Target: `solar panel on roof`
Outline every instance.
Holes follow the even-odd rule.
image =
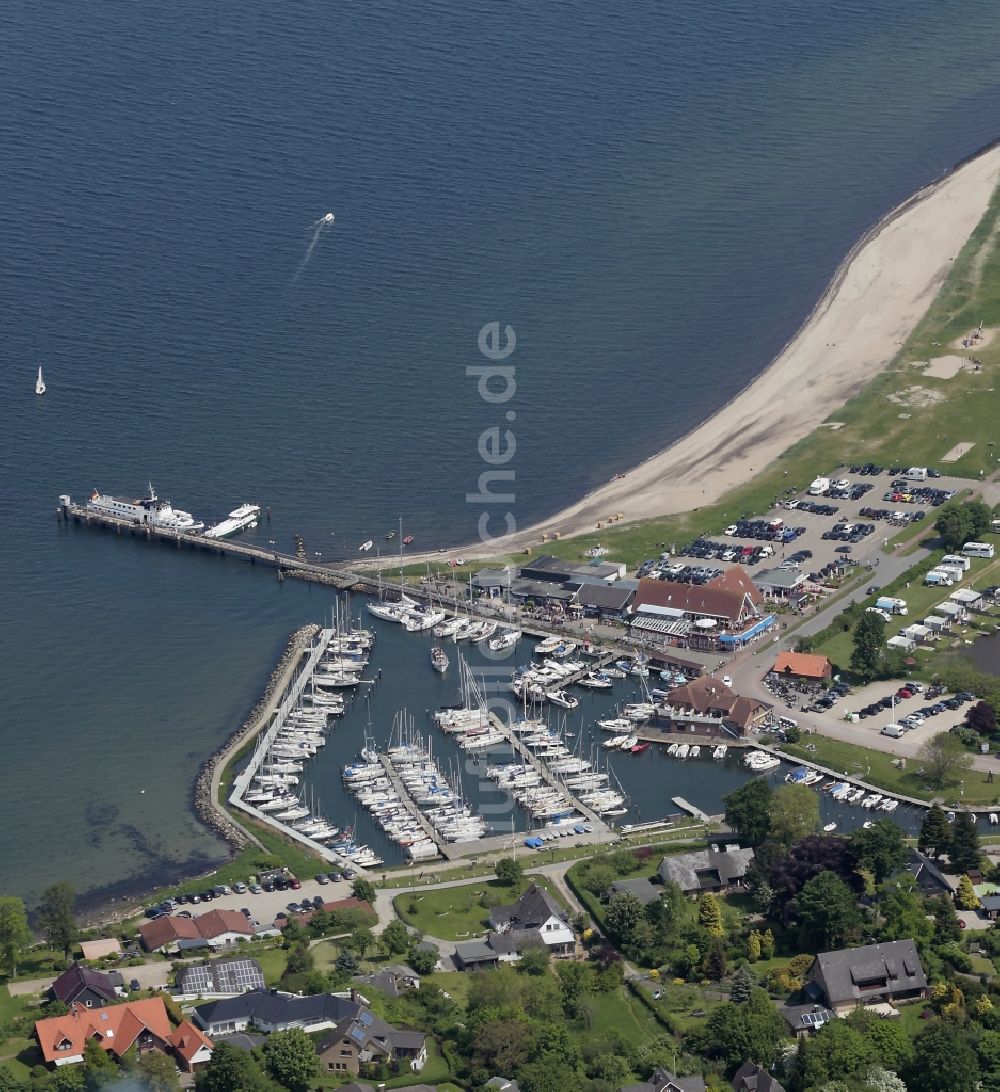
[[[358,1043],[362,1043],[365,1038],[365,1032],[360,1028],[352,1028],[350,1034]]]
[[[363,1026],[367,1027],[372,1025],[373,1021],[373,1016],[368,1012],[363,1012],[360,1016],[360,1021]]]

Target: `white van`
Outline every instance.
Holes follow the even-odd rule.
[[[953,585],[954,581],[951,575],[947,572],[943,570],[931,570],[925,575],[924,584],[928,586],[944,586],[949,587]]]
[[[810,485],[808,492],[811,495],[816,496],[824,494],[829,491],[831,483],[829,478],[823,477],[816,477]]]
[[[991,543],[973,542],[968,542],[963,545],[962,553],[968,557],[980,557],[992,559],[995,555],[995,547]]]
[[[967,556],[952,554],[947,554],[941,559],[940,566],[953,566],[960,567],[967,572],[971,566],[971,559]]]
[[[906,480],[921,481],[925,481],[928,476],[927,468],[923,467],[911,467],[902,475]]]
[[[906,730],[904,726],[894,723],[889,723],[882,728],[880,734],[886,735],[892,738],[897,739],[901,737],[905,734]]]

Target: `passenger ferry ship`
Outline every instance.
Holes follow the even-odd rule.
[[[203,530],[204,523],[195,519],[189,512],[172,508],[170,502],[159,499],[151,483],[149,483],[149,497],[135,500],[127,500],[102,494],[95,489],[87,501],[87,508],[98,515],[110,516],[131,521],[136,524],[166,531],[195,532]]]

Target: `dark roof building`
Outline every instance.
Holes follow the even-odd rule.
[[[611,890],[612,894],[630,893],[634,895],[644,906],[657,901],[663,890],[652,883],[648,878],[642,877],[641,878],[612,881]]]
[[[267,1033],[299,1027],[309,1032],[325,1030],[336,1026],[361,1007],[357,1001],[330,993],[303,997],[274,990],[253,990],[239,996],[210,1002],[196,1007],[193,1014],[197,1024],[214,1038],[246,1030],[251,1024]]]
[[[524,580],[563,584],[569,579],[575,567],[573,563],[550,555],[543,555],[520,566],[520,575]]]
[[[386,966],[377,972],[364,975],[355,975],[352,980],[362,986],[370,986],[391,997],[396,998],[406,991],[420,988],[420,977],[411,969],[404,966]]]
[[[807,990],[821,999],[838,1015],[851,1011],[859,1005],[896,1004],[923,998],[927,993],[928,982],[913,940],[898,940],[889,942],[818,954],[810,970]]]
[[[677,1077],[663,1067],[658,1067],[647,1081],[620,1086],[619,1092],[705,1092],[706,1086],[703,1078],[699,1076]]]
[[[796,1005],[783,1005],[779,1010],[796,1038],[801,1038],[818,1030],[825,1024],[838,1018],[835,1013],[824,1006],[816,1004]]]
[[[359,1073],[361,1064],[397,1060],[409,1063],[410,1070],[419,1071],[426,1061],[426,1036],[423,1032],[399,1030],[369,1011],[367,1007],[351,1003],[354,1011],[345,1013],[344,1017],[316,1046],[323,1071],[333,1073]]]
[[[919,893],[924,896],[938,896],[942,895],[953,896],[955,890],[933,860],[915,848],[911,848],[909,859],[905,868],[916,880]]]
[[[483,939],[456,944],[455,963],[461,969],[477,969],[517,960],[528,948],[544,946],[554,955],[571,955],[575,949],[575,937],[558,903],[544,888],[533,883],[516,903],[493,908],[490,913],[492,931]]]
[[[70,967],[55,979],[50,988],[51,996],[67,1005],[78,1003],[88,1008],[99,1007],[119,999],[123,986],[123,977],[119,972],[105,973],[74,962]]]
[[[766,1070],[754,1063],[746,1062],[734,1074],[732,1085],[734,1092],[785,1092],[784,1087]]]
[[[743,878],[754,856],[753,849],[727,845],[726,850],[720,851],[713,847],[687,853],[664,857],[659,867],[659,874],[664,883],[676,882],[684,893],[690,894],[711,891],[725,890],[735,885]]]
[[[619,617],[623,616],[634,594],[632,589],[614,584],[594,583],[584,582],[578,588],[574,601],[588,614]]]
[[[252,990],[265,988],[264,974],[257,959],[246,958],[215,961],[198,965],[183,967],[177,972],[177,986],[180,993],[188,995],[205,996],[216,994],[238,995]]]

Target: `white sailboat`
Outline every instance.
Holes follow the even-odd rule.
[[[43,377],[42,367],[39,365],[35,389],[36,395],[40,396],[46,394],[46,386]]]

